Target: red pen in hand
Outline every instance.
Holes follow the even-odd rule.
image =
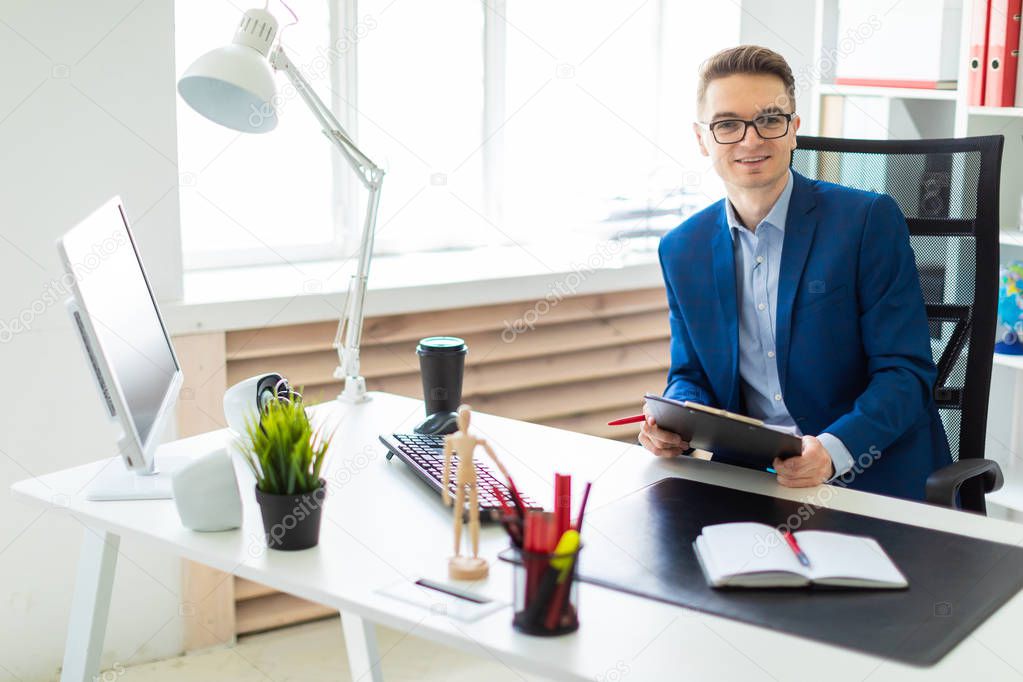
[[[644,421],[647,417],[643,414],[626,417],[614,420],[607,423],[608,426],[612,426],[625,425]]]

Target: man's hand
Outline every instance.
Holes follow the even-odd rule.
[[[783,460],[776,457],[773,463],[773,467],[777,473],[777,480],[779,484],[789,487],[811,487],[822,483],[830,479],[834,474],[834,467],[831,457],[818,438],[811,436],[802,436],[802,455]]]
[[[656,425],[653,417],[644,405],[644,412],[646,419],[642,424],[639,442],[647,449],[658,457],[675,457],[680,455],[689,448],[689,443],[682,440],[681,436],[673,432],[662,429]]]

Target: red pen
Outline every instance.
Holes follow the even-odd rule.
[[[555,474],[555,522],[559,539],[564,532],[570,528],[571,524],[570,516],[571,512],[571,475]]]
[[[803,566],[808,567],[810,566],[810,562],[807,556],[801,548],[792,533],[787,529],[783,529],[782,534],[787,543]]]
[[[513,510],[509,507],[504,496],[501,491],[496,485],[492,485],[492,491],[495,496],[498,500],[502,508],[503,512],[506,516],[510,516],[514,514]]]
[[[587,482],[584,491],[576,522],[574,526],[576,530],[581,532],[582,528],[583,519],[591,487],[591,482]]]
[[[639,414],[614,420],[607,423],[608,426],[612,426],[625,425],[644,421],[647,417],[643,414]]]

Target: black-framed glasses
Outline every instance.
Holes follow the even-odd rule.
[[[699,122],[701,126],[709,129],[718,144],[736,144],[745,138],[748,127],[752,126],[759,136],[763,139],[773,139],[782,137],[788,133],[791,120],[797,114],[793,113],[769,113],[760,115],[751,120],[735,119],[722,119],[709,123]]]

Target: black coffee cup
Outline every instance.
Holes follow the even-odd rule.
[[[461,401],[465,359],[468,349],[463,339],[449,336],[437,336],[422,339],[417,346],[416,352],[419,357],[427,419],[414,430],[420,433],[447,433],[456,430],[455,413]]]

